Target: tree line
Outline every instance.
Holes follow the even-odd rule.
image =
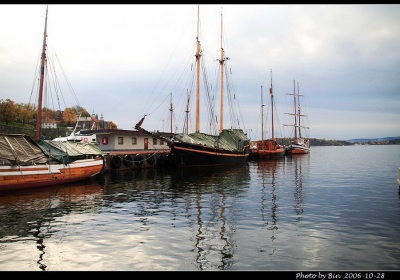
[[[37,111],[36,107],[32,104],[16,103],[8,98],[4,100],[0,98],[0,121],[8,125],[15,122],[21,123],[23,127],[25,124],[34,125],[36,124],[37,115]],[[76,106],[70,107],[65,108],[64,111],[49,109],[51,108],[42,108],[42,119],[50,118],[56,121],[58,125],[62,127],[75,126],[79,116],[80,117],[89,117],[91,116],[85,108],[77,105]],[[117,125],[112,122],[108,123],[109,128],[113,129],[117,129]]]

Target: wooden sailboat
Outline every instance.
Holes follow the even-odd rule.
[[[310,129],[302,125],[301,118],[305,116],[301,114],[300,98],[299,89],[299,85],[297,88],[297,94],[296,91],[296,85],[294,80],[294,90],[293,94],[288,95],[293,95],[294,113],[288,115],[294,115],[294,125],[285,125],[294,127],[294,136],[290,144],[286,148],[286,154],[289,155],[302,154],[306,154],[310,153],[310,144],[309,139],[304,138],[302,135],[302,129]]]
[[[253,141],[251,144],[250,154],[249,159],[267,159],[279,157],[283,157],[286,150],[284,146],[279,144],[276,140],[274,134],[274,99],[272,81],[272,70],[271,72],[271,78],[270,95],[271,101],[270,99],[271,107],[271,132],[272,134],[270,139],[264,139],[264,115],[263,111],[264,107],[263,100],[263,92],[261,86],[261,112],[262,126],[261,131],[262,139],[257,141]]]
[[[41,127],[42,123],[42,105],[46,60],[47,17],[48,9],[46,9],[45,23],[43,45],[41,57],[40,78],[39,95],[37,113],[36,135],[34,139],[27,135],[19,134],[0,134],[0,191],[26,189],[47,186],[51,186],[89,179],[102,171],[104,163],[103,152],[93,144],[76,142],[44,140],[42,137]]]
[[[196,115],[195,132],[191,133],[183,133],[175,134],[172,140],[168,141],[170,148],[171,158],[176,165],[181,166],[219,165],[234,165],[243,164],[247,162],[250,152],[249,144],[250,140],[241,128],[223,129],[224,75],[225,63],[226,59],[222,43],[222,23],[221,26],[221,53],[219,63],[221,68],[220,85],[220,119],[219,134],[208,134],[200,132],[200,107],[199,103],[200,97],[200,69],[202,53],[201,46],[199,39],[199,15],[198,20],[196,43],[197,41],[196,62]],[[144,117],[137,125],[136,123],[135,129],[145,131],[141,127]],[[221,23],[222,21],[222,13],[221,15]]]

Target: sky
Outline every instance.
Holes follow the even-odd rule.
[[[380,138],[400,135],[400,4],[369,5],[331,4],[305,5],[201,4],[199,37],[210,76],[214,77],[220,54],[222,29],[223,46],[229,65],[235,93],[243,123],[242,127],[254,141],[261,139],[261,113],[268,115],[268,106],[261,107],[261,91],[265,106],[269,101],[268,89],[272,80],[275,106],[275,137],[288,137],[292,117],[294,84],[299,86],[303,124],[308,127],[306,135],[312,138],[336,140],[348,140],[358,138]],[[113,121],[121,129],[131,130],[144,115],[148,114],[142,126],[148,130],[170,131],[170,107],[172,103],[174,114],[182,116],[188,87],[182,72],[195,62],[198,6],[194,4],[106,5],[49,4],[48,9],[47,36],[47,56],[62,66],[57,79],[67,78],[67,86],[54,97],[48,98],[48,108],[57,109],[79,105],[109,121]],[[17,103],[32,103],[35,77],[42,48],[46,6],[42,4],[2,5],[0,12],[0,99],[10,99]],[[174,128],[182,125],[183,120],[173,117]],[[270,137],[269,124],[264,123],[265,137]]]

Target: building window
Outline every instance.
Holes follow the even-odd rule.
[[[137,138],[136,137],[132,137],[132,145],[137,145]]]
[[[164,145],[164,142],[161,138],[160,141],[160,145]]]
[[[153,145],[156,145],[157,143],[157,138],[153,138]]]
[[[123,137],[118,137],[118,144],[120,145],[124,144]]]

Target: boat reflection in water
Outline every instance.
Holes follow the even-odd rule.
[[[225,270],[231,267],[233,260],[235,248],[233,235],[235,231],[232,227],[235,223],[235,219],[239,214],[240,208],[235,207],[236,198],[248,188],[250,183],[249,166],[245,164],[238,167],[191,167],[164,169],[152,169],[128,172],[103,174],[104,178],[100,180],[105,186],[105,194],[108,200],[113,200],[126,203],[131,202],[137,203],[135,213],[141,222],[140,231],[148,231],[157,230],[151,221],[161,214],[164,220],[159,223],[170,223],[174,225],[175,231],[185,231],[194,247],[185,250],[195,253],[194,260],[190,262],[192,266],[195,261],[198,270],[206,270],[210,269]],[[187,240],[174,240],[174,238],[182,238],[168,232],[164,232],[165,238],[172,238],[171,246],[188,244]],[[168,216],[172,216],[170,221]]]
[[[271,241],[270,245],[264,246],[266,247],[262,249],[269,253],[269,255],[273,255],[276,250],[274,246],[274,241],[276,238],[275,234],[278,229],[278,223],[277,214],[278,210],[277,197],[277,184],[279,185],[277,174],[277,169],[284,169],[285,158],[275,158],[277,159],[263,160],[258,161],[256,167],[257,181],[260,188],[260,212],[260,219],[262,223],[262,228],[268,230],[270,237]]]
[[[7,254],[18,256],[20,270],[74,270],[78,269],[93,270],[193,270],[230,270],[255,250],[266,253],[279,259],[275,252],[286,242],[285,238],[278,230],[293,225],[293,217],[282,205],[294,205],[296,220],[300,222],[303,210],[302,183],[302,156],[253,162],[237,167],[204,167],[160,168],[101,173],[92,184],[61,186],[0,196],[0,240],[3,245],[1,261],[8,264],[1,269],[17,269],[12,263],[7,263]],[[270,241],[253,243],[254,234]],[[96,256],[96,262],[88,261],[88,256]],[[260,259],[248,261],[256,266]],[[29,250],[34,245],[37,250]],[[244,247],[240,245],[249,243]]]
[[[302,164],[307,164],[308,155],[302,156],[293,156],[259,161],[251,163],[256,171],[256,182],[260,189],[260,219],[262,223],[262,228],[267,230],[268,235],[272,243],[267,243],[261,248],[272,256],[279,248],[279,244],[284,240],[275,240],[279,237],[281,239],[286,237],[283,235],[277,235],[278,229],[284,230],[290,224],[296,224],[302,220],[303,208],[303,181],[302,168],[309,168],[308,166],[302,167]],[[282,215],[287,210],[278,207],[286,204],[293,205],[295,215]]]
[[[249,186],[250,179],[248,165],[238,168],[214,169],[214,172],[210,172],[210,168],[180,169],[172,181],[171,187],[180,192],[189,192],[196,195],[191,197],[188,205],[185,210],[196,231],[195,245],[197,252],[196,262],[199,270],[212,269],[226,270],[232,266],[235,251],[234,236],[235,217],[237,217],[239,209],[235,207],[235,198],[240,197],[240,193],[245,191]],[[212,267],[218,264],[218,267]]]
[[[1,223],[0,232],[0,240],[2,244],[7,243],[7,240],[13,243],[23,242],[27,248],[30,248],[29,242],[33,241],[39,251],[29,250],[25,257],[30,257],[34,259],[38,266],[38,270],[46,270],[47,265],[45,264],[44,257],[46,253],[46,240],[58,236],[69,235],[63,231],[64,227],[56,226],[60,218],[70,215],[77,214],[95,212],[101,207],[103,188],[95,182],[89,180],[88,182],[80,183],[73,183],[66,185],[33,189],[4,192],[0,194],[0,219]],[[20,270],[25,270],[25,268],[19,265]],[[33,260],[23,262],[28,263]]]
[[[398,268],[400,246],[397,239],[400,226],[398,221],[399,199],[393,188],[393,177],[383,176],[394,172],[394,168],[379,164],[375,166],[381,175],[376,179],[367,169],[376,156],[369,153],[386,154],[378,161],[386,164],[388,157],[392,167],[396,163],[400,150],[396,147],[371,145],[355,147],[316,147],[313,153],[274,160],[252,161],[238,168],[160,168],[107,174],[95,182],[0,194],[0,271],[41,271],[210,271],[269,270],[291,271],[343,269],[351,270],[354,265],[360,270],[371,268],[382,270]],[[357,164],[352,163],[351,158],[357,158]],[[374,211],[364,211],[366,206]],[[367,256],[360,260],[359,255]]]
[[[277,206],[276,201],[277,197],[275,192],[276,190],[276,178],[277,168],[282,167],[281,165],[284,160],[277,160],[267,160],[259,161],[257,166],[257,170],[258,180],[260,181],[261,189],[261,220],[269,230],[275,231],[278,229],[277,224],[276,214]],[[273,240],[275,239],[274,235],[270,238]]]
[[[302,219],[302,215],[304,211],[303,206],[304,202],[303,193],[303,169],[308,170],[309,170],[309,166],[308,165],[303,167],[304,164],[309,164],[309,160],[305,157],[309,157],[309,153],[308,155],[304,155],[300,154],[301,155],[292,155],[292,157],[288,157],[288,159],[292,162],[293,166],[294,174],[294,192],[293,190],[295,203],[294,203],[296,218],[296,222],[300,222]]]

